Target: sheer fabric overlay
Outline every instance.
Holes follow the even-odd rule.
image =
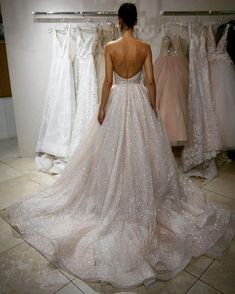
[[[115,73],[115,83],[112,87],[103,124],[100,126],[95,115],[90,125],[89,130],[61,176],[53,185],[10,207],[9,214],[11,223],[19,228],[23,238],[48,258],[67,271],[85,280],[99,280],[108,282],[117,287],[133,287],[144,283],[147,287],[157,279],[167,280],[173,277],[187,265],[192,257],[196,257],[210,250],[211,255],[219,255],[227,247],[234,234],[234,217],[229,212],[211,205],[205,205],[203,192],[186,177],[178,172],[162,123],[151,108],[146,87],[141,82],[141,72],[129,79],[123,79]]]
[[[209,69],[207,57],[205,32],[202,27],[200,35],[198,34],[189,26],[190,37],[189,60],[189,95],[188,99],[189,117],[189,140],[182,153],[182,165],[185,172],[215,157],[221,148],[221,143],[217,119],[215,111],[215,102],[212,96],[209,75]]]
[[[228,29],[229,29],[229,24],[228,24],[223,35],[219,41],[217,47],[211,26],[209,26],[208,33],[208,42],[207,46],[208,50],[208,55],[210,70],[210,79],[212,87],[212,91],[215,102],[215,106],[216,112],[218,118],[218,122],[223,150],[234,149],[235,147],[235,90],[235,72],[233,64],[231,59],[229,55],[226,50]]]

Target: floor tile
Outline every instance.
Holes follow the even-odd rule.
[[[25,242],[7,251],[7,253],[0,255],[0,274],[1,294],[11,293],[24,294],[41,294],[53,293],[62,287],[70,281],[40,254],[34,249]]]
[[[0,217],[0,254],[9,249],[23,242],[25,242],[21,238],[19,234],[6,222]]]
[[[34,171],[34,172],[27,173],[26,175],[33,181],[37,182],[43,186],[47,186],[51,185],[55,182],[57,178],[53,176],[43,172],[38,171]]]
[[[75,279],[75,276],[62,269],[58,266],[52,262],[55,266],[56,267],[60,270],[61,274],[62,273],[71,281]]]
[[[196,278],[184,271],[180,273],[173,279],[165,282],[161,281],[157,281],[154,286],[153,288],[147,289],[143,286],[141,287],[142,289],[137,293],[146,294],[173,294],[185,294],[192,286],[195,282]]]
[[[76,278],[73,281],[73,282],[80,290],[86,294],[93,294],[100,293],[104,293],[103,287],[101,286],[99,282],[95,283],[91,283],[80,280],[82,279]]]
[[[17,159],[13,159],[5,161],[6,164],[11,167],[17,170],[22,173],[27,173],[31,172],[36,171],[36,167],[34,158],[19,158]]]
[[[235,161],[232,161],[224,170],[225,173],[229,173],[235,175]]]
[[[221,175],[213,180],[204,187],[207,189],[207,190],[215,192],[219,194],[224,195],[231,198],[235,199],[235,175],[227,173],[222,173]]]
[[[37,183],[31,180],[30,179],[27,175],[23,175],[0,183],[0,209],[1,209],[5,208],[22,199],[30,195],[30,194],[39,190],[40,185]]]
[[[212,286],[222,292],[226,294],[234,294],[235,284],[235,239],[232,243],[232,244],[228,253],[223,256],[220,260],[215,260],[201,277],[200,280],[204,281],[208,284]]]
[[[6,181],[7,180],[21,175],[21,173],[14,169],[10,167],[3,163],[0,163],[0,182]]]
[[[227,210],[231,211],[235,213],[235,199],[230,198],[214,192],[204,189],[206,197],[206,202],[210,204],[214,204]]]
[[[214,260],[204,255],[203,255],[198,258],[197,259],[193,258],[190,263],[185,269],[188,273],[190,273],[196,277],[199,278],[201,275],[210,264]]]
[[[173,279],[165,282],[161,281],[157,281],[151,288],[147,288],[143,285],[137,288],[123,289],[117,289],[110,286],[111,285],[104,286],[104,293],[107,294],[118,294],[123,293],[128,294],[126,293],[141,294],[185,294],[192,286],[195,282],[196,278],[184,271],[180,273]]]
[[[16,158],[20,158],[19,150],[18,146],[10,146],[12,147],[4,148],[0,148],[0,161],[5,162],[8,160]]]
[[[222,292],[220,292],[206,284],[199,280],[193,285],[193,287],[186,293],[189,294],[219,294]]]
[[[70,283],[63,287],[63,288],[56,292],[56,294],[85,294],[71,282]]]

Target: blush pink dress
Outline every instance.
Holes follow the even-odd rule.
[[[188,59],[181,53],[176,52],[173,50],[168,50],[168,54],[160,54],[154,64],[154,73],[156,85],[156,95],[157,107],[168,135],[168,138],[172,146],[183,146],[186,142],[188,138],[187,129],[187,107],[188,85],[188,79],[189,75],[188,68]]]

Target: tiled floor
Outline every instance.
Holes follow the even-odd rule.
[[[133,289],[115,289],[108,285],[101,285],[98,283],[87,283],[57,268],[52,264],[43,256],[21,239],[19,234],[8,224],[4,209],[18,200],[39,189],[41,185],[49,185],[55,180],[52,176],[36,171],[33,158],[19,158],[17,143],[16,139],[0,140],[0,208],[1,212],[0,217],[0,293],[15,294],[55,293],[62,294],[114,293],[163,294],[185,294],[183,293],[196,294],[235,293],[235,241],[233,241],[231,248],[220,260],[214,260],[206,256],[195,259],[179,274],[173,280],[166,282],[157,282],[153,288],[147,290],[144,286]],[[235,161],[220,169],[219,176],[210,182],[204,182],[200,179],[195,180],[206,192],[206,198],[208,202],[218,204],[225,208],[232,209],[235,213]]]

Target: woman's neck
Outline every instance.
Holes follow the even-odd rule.
[[[126,38],[133,37],[133,29],[130,28],[126,29],[128,28],[124,28],[121,33],[122,34],[122,38]]]

